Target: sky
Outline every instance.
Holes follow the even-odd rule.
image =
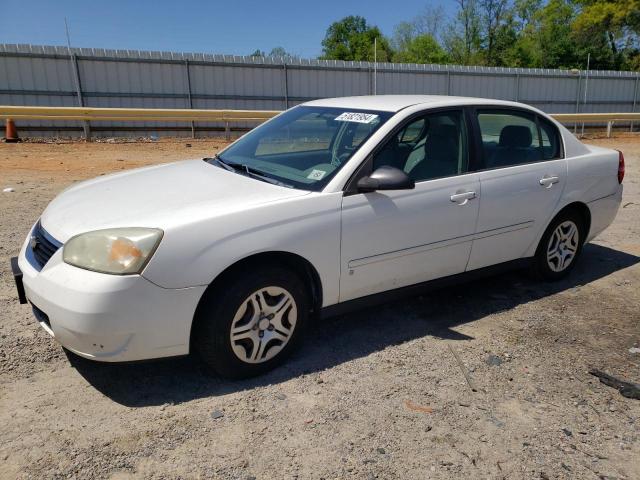
[[[305,58],[313,58],[321,55],[321,42],[330,23],[349,15],[363,15],[370,24],[379,26],[385,35],[392,35],[394,25],[421,13],[427,5],[442,5],[449,12],[453,11],[453,0],[405,0],[401,2],[373,0],[319,0],[308,2],[301,0],[202,1],[132,0],[75,1],[67,0],[0,0],[0,43],[16,43],[46,45],[66,45],[64,18],[68,20],[72,47],[85,47],[247,55],[258,49],[268,52],[274,47],[281,46],[290,53]]]

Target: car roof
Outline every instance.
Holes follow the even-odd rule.
[[[479,105],[487,104],[494,105],[516,106],[531,109],[531,107],[515,102],[492,99],[438,95],[369,95],[367,96],[357,96],[330,98],[314,100],[303,104],[307,106],[313,106],[384,111],[391,112],[397,112],[409,106],[420,105],[438,107],[442,106]]]

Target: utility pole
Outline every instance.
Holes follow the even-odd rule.
[[[374,79],[373,83],[374,89],[374,95],[377,95],[377,37],[374,37]]]
[[[583,114],[585,110],[587,102],[587,94],[588,82],[590,63],[590,51],[588,54],[587,63],[587,67],[585,75],[585,83],[583,107]],[[584,130],[585,124],[586,123],[582,122],[581,133],[581,137],[585,136],[584,135]]]
[[[79,70],[76,56],[72,53],[68,23],[66,16],[64,19],[66,36],[69,56],[70,57],[71,67],[76,89],[78,104],[81,107],[85,106],[83,101]],[[91,137],[90,125],[88,121],[83,121],[83,128],[86,141],[90,141]]]

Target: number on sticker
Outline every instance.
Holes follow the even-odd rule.
[[[345,112],[334,119],[337,121],[341,121],[363,123],[370,123],[374,121],[379,116],[375,114],[355,112]]]

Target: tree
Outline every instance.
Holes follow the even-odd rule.
[[[512,16],[508,0],[480,0],[479,5],[481,12],[481,20],[484,37],[484,52],[485,60],[488,65],[499,65],[503,64],[502,57],[504,52],[501,50],[508,46],[509,40],[515,40],[515,32],[511,24]]]
[[[426,6],[422,13],[413,18],[411,21],[405,21],[401,22],[394,27],[394,32],[392,40],[392,45],[398,55],[406,51],[410,43],[420,36],[425,34],[430,36],[437,42],[446,18],[443,7],[441,6],[434,7]]]
[[[614,33],[619,32],[625,34],[633,31],[636,35],[640,34],[640,0],[576,0],[577,4],[582,6],[581,12],[576,20],[576,26],[579,28],[586,28],[599,24],[609,32]]]
[[[545,68],[581,68],[575,41],[573,37],[571,27],[576,15],[575,7],[570,0],[550,0],[534,17],[534,28],[530,33],[534,40],[533,47],[536,51],[533,55],[533,66]]]
[[[290,56],[284,48],[280,46],[276,47],[275,47],[270,51],[269,56],[276,57],[288,57]]]
[[[333,23],[328,29],[322,42],[323,50],[323,59],[331,59],[351,61],[365,60],[372,61],[374,57],[374,41],[377,41],[377,55],[378,61],[390,61],[392,54],[392,50],[388,41],[382,34],[378,27],[368,25],[365,19],[359,16],[348,16],[339,21]]]
[[[412,20],[418,35],[427,34],[431,36],[437,41],[442,33],[443,26],[446,22],[447,18],[444,8],[440,5],[434,6],[427,5],[419,15]]]
[[[271,49],[271,50],[268,54],[264,51],[257,49],[249,55],[252,57],[278,57],[287,59],[291,59],[298,58],[297,56],[289,53],[282,47],[278,46]]]
[[[583,43],[596,43],[593,54],[596,68],[623,68],[629,64],[629,57],[638,55],[638,34],[640,34],[640,0],[576,0],[577,4],[581,7],[580,12],[575,20],[573,27],[577,40]]]
[[[591,57],[590,68],[601,69],[620,69],[631,68],[638,63],[638,31],[633,29],[640,29],[640,0],[549,0],[544,3],[540,0],[514,0],[513,7],[507,8],[502,30],[498,29],[497,41],[487,53],[488,64],[498,65],[523,66],[551,68],[586,68],[587,56]],[[497,0],[481,0],[488,3]]]
[[[416,27],[413,22],[404,21],[394,26],[394,33],[392,39],[392,43],[393,47],[397,52],[401,52],[406,51],[410,43],[414,40],[417,35]]]
[[[589,37],[577,34],[575,27],[576,19],[580,12],[579,7],[573,0],[549,0],[546,5],[533,15],[530,23],[515,43],[516,49],[511,54],[511,63],[517,56],[529,58],[529,65],[524,66],[548,68],[586,68],[587,56],[591,55],[591,68],[613,68],[614,62],[607,45],[605,35],[593,35]]]
[[[396,62],[424,64],[423,63],[443,64],[449,61],[448,55],[435,39],[430,34],[424,34],[413,38],[406,43],[403,48],[395,54],[393,60]]]
[[[288,52],[282,47],[278,46],[279,47],[275,47],[269,52],[268,56],[273,57],[278,57],[287,60],[295,59],[299,58],[298,55],[293,54]]]
[[[456,0],[458,7],[458,13],[453,21],[448,27],[447,31],[444,35],[444,40],[445,46],[452,60],[456,63],[467,65],[475,63],[484,63],[482,60],[481,17],[477,0]]]
[[[515,0],[513,6],[513,12],[516,20],[515,27],[518,34],[522,35],[523,33],[531,23],[537,11],[539,11],[542,7],[542,0]]]
[[[480,65],[552,68],[586,68],[587,56],[591,58],[590,69],[640,69],[640,0],[455,0],[457,11],[448,22],[443,9],[428,7],[419,15],[395,25],[391,42],[387,40],[377,27],[368,25],[364,17],[354,16],[346,17],[330,26],[323,42],[323,58],[347,60],[373,60],[373,42],[378,39],[378,60],[415,63],[451,63],[467,65]]]

